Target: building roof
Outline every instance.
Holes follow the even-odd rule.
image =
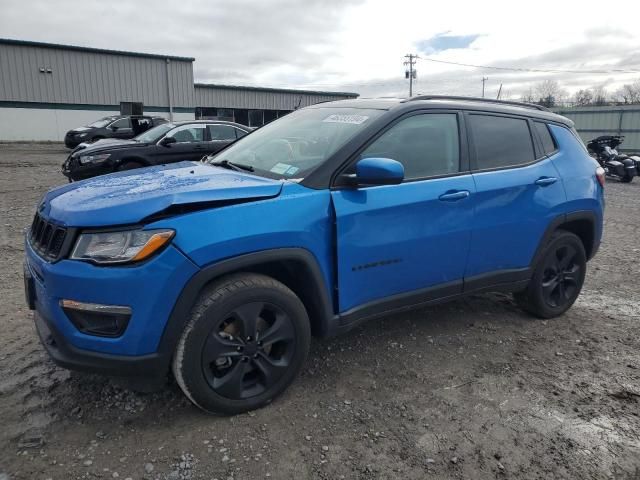
[[[0,44],[26,46],[43,48],[58,49],[94,53],[115,55],[161,59],[167,59],[177,61],[193,62],[196,58],[156,54],[104,49],[69,45],[57,44],[42,42],[0,38]]]
[[[262,87],[250,86],[242,86],[219,84],[215,84],[195,83],[195,88],[202,88],[223,89],[234,90],[253,91],[277,93],[300,94],[322,95],[327,96],[335,96],[352,98],[360,96],[358,93],[346,92],[320,91],[278,88]]]

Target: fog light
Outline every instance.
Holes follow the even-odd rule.
[[[60,305],[65,313],[78,330],[84,333],[91,335],[110,337],[116,337],[121,335],[127,327],[132,311],[130,307],[126,306],[96,304],[92,303],[86,303],[63,299],[60,301]]]

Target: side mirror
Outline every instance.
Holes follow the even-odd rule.
[[[165,137],[160,141],[160,145],[167,147],[168,146],[171,144],[175,143],[178,141],[173,137]]]
[[[401,183],[404,179],[404,166],[399,162],[395,160],[387,158],[366,158],[358,161],[355,167],[356,171],[355,175],[348,176],[349,180],[349,184],[356,186],[396,185]]]
[[[117,126],[111,126],[110,129],[114,132],[115,132],[120,128]]]

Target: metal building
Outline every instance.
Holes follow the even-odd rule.
[[[110,50],[8,39],[0,39],[0,141],[34,140],[39,141],[61,141],[68,130],[90,123],[102,117],[120,114],[140,114],[159,115],[176,121],[210,117],[234,120],[247,125],[259,126],[297,108],[324,101],[358,97],[353,93],[302,91],[281,89],[194,84],[193,71],[194,58]]]
[[[142,113],[191,120],[194,114],[194,99],[192,58],[145,54],[34,42],[0,39],[0,140],[47,140],[60,141],[66,131],[105,116],[123,113]]]
[[[568,108],[555,108],[555,112],[567,117],[574,121],[576,129],[585,143],[594,138],[603,135],[622,135],[626,138],[618,150],[626,152],[640,152],[640,105],[621,105],[619,106],[591,106]]]
[[[248,87],[195,83],[195,112],[196,118],[217,119],[233,121],[254,127],[260,126],[298,108],[318,103],[359,97],[357,93],[339,92],[326,92],[302,90]]]

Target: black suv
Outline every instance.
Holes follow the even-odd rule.
[[[79,180],[117,171],[187,160],[199,160],[204,156],[218,151],[250,132],[250,128],[236,123],[210,120],[212,121],[191,121],[175,123],[164,123],[149,130],[130,140],[103,139],[91,144],[82,144],[72,151],[62,166],[62,173],[71,180]]]
[[[108,138],[125,139],[130,139],[148,130],[153,127],[167,122],[166,118],[136,115],[129,116],[111,116],[102,118],[88,125],[71,130],[66,133],[64,141],[65,145],[69,148],[75,148],[81,143],[90,143],[100,139]]]

